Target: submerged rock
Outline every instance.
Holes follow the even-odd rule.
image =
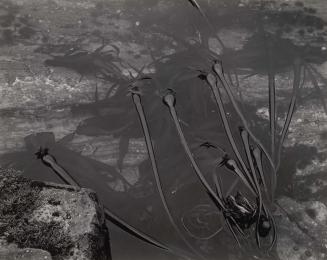
[[[1,246],[0,251],[0,260],[51,260],[53,259],[50,254],[49,252],[40,249],[28,248],[21,249],[16,246],[6,244]]]
[[[327,221],[327,212],[326,205],[320,202],[316,201],[299,202],[287,197],[281,197],[278,201],[278,208],[275,214],[276,221],[278,228],[277,253],[281,260],[293,260],[303,259],[318,260],[326,259],[327,255],[327,230],[326,225]]]
[[[12,255],[24,252],[30,248],[46,250],[51,255],[53,259],[83,259],[88,260],[95,259],[104,260],[111,259],[108,232],[105,224],[105,220],[103,210],[98,201],[95,193],[89,190],[77,188],[70,186],[31,181],[20,176],[16,173],[5,170],[0,170],[0,233],[7,246],[0,245],[0,259],[6,253],[5,259],[11,259]],[[15,248],[14,253],[8,249],[8,244],[11,248]],[[30,258],[16,258],[19,259],[40,259],[36,257]],[[37,256],[39,251],[34,251]],[[46,252],[44,256],[48,256]]]

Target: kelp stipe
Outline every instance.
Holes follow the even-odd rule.
[[[241,244],[236,233],[235,232],[234,227],[237,231],[237,232],[243,236],[245,236],[243,231],[237,222],[234,218],[232,214],[230,214],[230,209],[226,207],[226,201],[222,195],[221,190],[216,187],[216,191],[215,193],[203,175],[194,159],[189,147],[185,138],[178,119],[177,113],[175,109],[176,99],[173,91],[169,90],[163,97],[163,102],[168,106],[177,131],[182,145],[186,154],[192,165],[194,170],[200,181],[206,190],[209,196],[220,210],[221,210],[224,217],[227,225],[229,229],[239,246],[241,247]],[[235,161],[228,158],[227,157],[224,163],[234,171],[246,184],[252,193],[256,195],[255,187],[251,187],[251,184],[247,180],[247,179],[244,175],[239,169]]]
[[[169,90],[164,94],[163,99],[164,104],[168,106],[170,113],[175,125],[180,141],[187,156],[194,170],[202,185],[203,185],[210,197],[219,208],[224,208],[224,205],[217,195],[213,190],[203,175],[196,162],[191,152],[183,133],[182,129],[180,125],[175,107],[176,102],[175,93],[171,90]]]
[[[263,211],[264,211],[266,216],[267,216],[269,221],[272,225],[272,230],[273,234],[272,235],[272,241],[268,249],[268,251],[271,251],[275,245],[277,240],[277,229],[274,217],[271,213],[269,209],[264,204],[263,207]]]
[[[175,255],[182,256],[170,250],[168,246],[165,245],[146,234],[140,231],[133,227],[109,210],[110,209],[105,208],[104,210],[106,219],[107,219],[119,227],[124,231],[137,238],[147,243],[157,247],[164,250],[168,251]]]
[[[251,178],[249,178],[249,176],[244,175],[244,174],[240,169],[235,160],[231,159],[227,159],[224,164],[224,166],[231,171],[242,180],[246,187],[251,191],[253,195],[256,195],[256,190],[253,183],[252,182]]]
[[[235,99],[228,83],[225,78],[223,69],[222,64],[221,62],[216,62],[213,67],[213,69],[225,90],[229,98],[229,99],[232,103],[233,107],[237,113],[242,122],[243,126],[255,144],[257,146],[262,150],[270,165],[272,174],[271,177],[271,183],[272,185],[271,192],[270,196],[272,200],[274,199],[275,187],[276,182],[277,178],[277,170],[276,165],[273,159],[266,149],[262,144],[259,139],[255,136],[249,127],[247,122],[244,116]],[[219,91],[218,87],[217,85],[217,90],[219,94]]]
[[[240,153],[237,146],[231,131],[222,100],[219,88],[217,85],[216,77],[212,74],[210,72],[207,76],[207,81],[214,95],[215,100],[222,120],[225,131],[234,153],[244,173],[244,174],[239,170],[238,169],[236,162],[230,160],[231,163],[236,164],[231,166],[235,171],[236,174],[240,176],[243,175],[242,180],[246,179],[249,184],[251,187],[252,193],[253,191],[255,195],[255,185],[246,166]]]
[[[261,148],[255,147],[251,147],[251,150],[252,156],[254,159],[256,168],[259,174],[261,182],[264,187],[265,193],[268,194],[268,190],[264,175],[264,173],[262,163],[262,153],[260,149]]]
[[[213,173],[213,182],[214,182],[217,194],[221,200],[225,202],[224,199],[223,193],[222,192],[220,183],[216,174],[217,173]],[[228,228],[232,234],[239,247],[241,247],[241,244],[231,224],[226,215],[226,214],[223,213],[224,217],[226,221]],[[227,210],[225,209],[224,209],[225,211]],[[236,224],[237,226],[237,223]]]
[[[239,247],[242,248],[242,246],[239,240],[237,235],[234,230],[233,226],[235,226],[235,227],[239,234],[241,234],[244,238],[245,236],[245,235],[243,231],[238,224],[231,214],[229,212],[229,208],[228,210],[225,206],[222,210],[223,215],[225,219],[227,226],[235,240]],[[216,191],[219,198],[226,204],[226,200],[223,195],[221,186],[220,179],[219,181],[217,175],[214,171],[213,176],[213,181],[215,185]],[[227,195],[229,195],[229,192],[227,192]]]
[[[275,80],[276,82],[275,76],[274,65],[272,60],[272,54],[271,39],[266,39],[266,34],[264,34],[264,40],[266,47],[266,53],[268,65],[268,94],[269,104],[268,108],[269,114],[270,138],[271,157],[273,162],[275,163],[275,157],[276,133],[275,135],[276,129],[276,109],[277,111],[276,104],[276,91]],[[275,183],[272,184],[275,185]]]
[[[243,128],[241,126],[240,131],[241,135],[243,144],[247,158],[250,168],[251,176],[255,185],[256,190],[258,197],[258,207],[256,229],[256,239],[259,249],[261,246],[259,232],[259,227],[261,216],[262,206],[263,202],[262,197],[260,186],[256,176],[256,172],[254,167],[253,160],[250,150],[249,140],[249,136],[247,131]]]
[[[214,171],[213,176],[213,181],[215,185],[217,195],[221,198],[223,198],[223,194],[221,189],[220,180],[219,181],[217,175]]]
[[[196,0],[188,0],[188,2],[200,12],[203,17],[206,17],[203,11],[200,6],[197,2]]]
[[[168,251],[174,255],[184,257],[184,256],[172,250],[167,246],[148,235],[130,225],[107,208],[104,209],[106,218],[113,223],[119,227],[124,231],[137,238],[149,244],[157,247],[164,250]],[[64,182],[72,186],[81,187],[70,175],[67,171],[66,171],[58,164],[53,156],[48,153],[48,149],[40,147],[40,149],[36,154],[37,158],[42,160],[42,161],[46,166],[51,168]]]
[[[204,12],[200,5],[199,4],[196,0],[187,0],[201,15],[203,17],[209,28],[213,33],[221,46],[221,47],[225,48],[225,46],[223,42],[218,36],[213,25],[210,21],[208,17]]]
[[[250,175],[255,185],[256,190],[258,194],[261,194],[260,190],[260,186],[258,181],[257,181],[255,168],[254,167],[253,160],[250,149],[249,140],[249,136],[247,131],[242,127],[240,127],[240,132],[243,144],[247,159],[251,174]]]
[[[234,108],[238,115],[241,120],[242,124],[249,134],[250,136],[257,145],[261,148],[268,160],[270,164],[273,169],[275,168],[275,165],[270,155],[267,151],[266,149],[260,141],[261,140],[258,140],[249,127],[247,121],[244,116],[238,104],[235,99],[230,87],[226,79],[225,78],[222,64],[220,61],[216,61],[216,62],[213,67],[213,70],[222,84],[222,85],[226,92]]]
[[[37,159],[41,159],[44,165],[51,168],[65,183],[70,185],[79,187],[80,186],[76,180],[70,176],[70,175],[63,167],[58,164],[55,158],[55,157],[48,153],[50,149],[46,148],[40,147],[38,152],[34,153],[37,157]]]
[[[172,226],[180,238],[191,251],[198,257],[202,259],[206,259],[202,255],[198,253],[195,249],[187,240],[182,233],[175,221],[170,211],[162,186],[156,160],[152,143],[150,133],[145,114],[143,108],[141,97],[137,87],[133,87],[130,91],[131,91],[132,98],[139,117],[143,132],[145,139],[145,141],[149,156],[157,187],[161,201],[164,207],[166,213]],[[183,257],[186,259],[188,257]]]
[[[207,82],[211,88],[214,95],[215,100],[218,107],[225,131],[238,161],[242,167],[242,170],[239,169],[237,164],[233,159],[226,160],[225,165],[229,169],[233,171],[243,182],[255,196],[258,196],[258,206],[256,230],[256,240],[259,247],[261,247],[259,230],[260,226],[261,212],[264,212],[266,216],[268,211],[264,205],[259,182],[257,178],[255,168],[253,162],[254,158],[252,156],[248,138],[249,138],[249,133],[245,127],[241,129],[241,135],[247,157],[250,168],[250,170],[248,170],[241,156],[231,131],[222,100],[219,88],[217,85],[217,81],[215,76],[210,73],[207,76]],[[227,83],[222,73],[217,73],[219,77],[227,92],[228,87],[225,87]],[[273,239],[274,244],[276,234],[275,233],[276,227],[275,227],[272,215],[269,219],[270,219],[274,230]],[[232,101],[233,98],[232,93],[230,92],[229,96]],[[263,165],[258,162],[259,167]],[[261,178],[264,179],[263,174],[261,174]],[[271,164],[274,165],[272,161],[271,160]],[[270,155],[267,153],[268,157]],[[259,169],[262,170],[262,167]],[[237,108],[237,104],[235,103]]]

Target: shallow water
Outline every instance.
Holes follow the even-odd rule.
[[[287,231],[287,223],[298,224],[290,215],[307,215],[305,210],[285,215],[277,202],[286,197],[300,203],[325,203],[326,180],[323,173],[326,169],[326,133],[327,129],[326,82],[327,38],[326,19],[327,5],[322,1],[199,1],[200,12],[187,1],[79,1],[55,1],[47,3],[37,0],[27,1],[10,0],[0,4],[1,56],[4,62],[0,64],[0,91],[2,98],[0,122],[0,166],[20,169],[26,177],[48,181],[63,182],[52,170],[34,156],[40,147],[47,148],[58,164],[82,186],[95,190],[103,204],[127,222],[167,245],[173,253],[165,252],[128,235],[110,223],[113,259],[180,259],[175,253],[189,257],[211,259],[291,259],[309,255],[305,244],[309,239],[318,250],[309,251],[318,259],[323,259],[321,246],[325,238],[312,242],[303,229],[298,230],[306,239],[290,236],[292,225]],[[239,191],[255,205],[259,194],[253,195],[245,182],[239,179],[226,163],[226,155],[242,166],[233,148],[222,119],[225,115],[228,122],[232,138],[246,166],[242,171],[251,173],[251,161],[257,162],[252,154],[248,160],[240,129],[252,132],[256,138],[250,137],[250,149],[260,147],[258,139],[277,167],[280,158],[275,190],[272,166],[263,154],[263,181],[256,167],[256,175],[245,175],[249,182],[258,180],[265,205],[272,211],[277,224],[277,243],[269,253],[257,247],[255,239],[255,224],[246,230],[246,238],[241,239],[242,249],[238,246],[226,224],[221,212],[198,178],[175,125],[180,124],[192,156],[211,187],[216,191],[212,177],[213,173],[220,175],[222,196],[235,195]],[[133,101],[136,94],[140,98],[153,145],[160,182],[173,218],[182,235],[181,239],[171,224],[162,204],[144,137],[139,111]],[[217,76],[225,111],[221,112],[206,77],[208,73],[216,75],[212,67],[217,61],[221,61],[226,81],[225,89]],[[168,106],[162,101],[168,89],[173,90],[176,100],[175,107],[179,121],[174,122]],[[272,237],[261,238],[265,247],[269,247]],[[290,125],[283,129],[284,122],[292,115]],[[284,241],[289,241],[294,249],[286,247]],[[230,90],[235,103],[230,98],[226,89]],[[292,99],[297,102],[292,112]],[[284,131],[286,139],[281,146]],[[240,117],[238,107],[245,118]],[[268,191],[263,190],[266,183]]]

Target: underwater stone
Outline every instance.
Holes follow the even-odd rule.
[[[14,248],[9,246],[9,247],[0,248],[0,260],[52,260],[51,254],[43,250],[31,248],[19,249],[21,248]]]
[[[97,198],[96,194],[91,190],[64,185],[32,181],[24,178],[15,171],[5,170],[0,170],[0,233],[2,234],[4,243],[0,243],[0,259],[11,259],[12,252],[6,248],[8,244],[12,248],[18,248],[15,252],[17,254],[33,248],[45,250],[56,259],[68,260],[72,259],[97,260],[111,260],[108,231],[105,222],[103,209]],[[18,258],[16,259],[40,259],[39,258]],[[5,258],[1,258],[5,253],[7,254]]]
[[[310,259],[325,259],[325,247],[327,239],[327,229],[325,223],[326,206],[320,202],[314,201],[300,202],[288,197],[284,196],[278,199],[278,206],[275,216],[278,233],[277,248],[276,248],[279,259],[283,260]]]

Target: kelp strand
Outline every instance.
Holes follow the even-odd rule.
[[[231,131],[230,128],[222,100],[221,99],[220,93],[215,76],[212,74],[208,74],[207,77],[207,81],[209,84],[214,95],[216,103],[218,107],[225,131],[227,135],[229,141],[232,147],[234,154],[235,154],[238,161],[241,165],[245,175],[244,177],[241,177],[244,174],[240,171],[235,172],[243,179],[243,183],[245,178],[249,184],[252,188],[251,190],[256,194],[255,191],[255,186],[250,176],[250,174],[244,162],[238,149]],[[238,169],[236,162],[234,167],[236,171],[237,167]]]
[[[258,140],[249,127],[247,121],[244,116],[235,99],[229,85],[224,76],[222,65],[222,64],[218,62],[213,67],[214,71],[217,75],[223,86],[229,98],[232,103],[234,108],[238,115],[241,120],[244,127],[247,131],[252,139],[261,149],[264,153],[268,160],[272,168],[272,169],[276,169],[273,161],[271,157],[261,142]]]
[[[148,235],[130,225],[120,218],[107,208],[104,209],[106,218],[110,220],[113,223],[118,226],[124,231],[141,240],[147,243],[162,249],[170,252],[175,255],[182,256],[170,250],[167,246]],[[80,187],[80,186],[70,175],[67,171],[66,171],[59,165],[57,163],[53,156],[47,154],[41,157],[41,158],[45,165],[53,169],[54,172],[68,184],[73,186]]]
[[[145,114],[143,108],[141,98],[139,94],[132,93],[132,97],[142,126],[143,132],[145,139],[146,145],[150,159],[156,183],[160,198],[165,210],[171,224],[175,230],[178,235],[192,252],[196,255],[202,259],[206,259],[197,252],[194,248],[186,239],[177,225],[170,211],[165,195],[163,191],[159,173],[158,174],[158,170],[156,161],[153,147],[147,122]],[[184,257],[185,259],[188,257]]]
[[[170,113],[174,122],[180,140],[186,154],[189,159],[194,170],[197,176],[209,195],[213,200],[216,205],[221,209],[225,209],[225,207],[223,203],[208,183],[202,173],[194,159],[189,147],[185,138],[178,119],[177,113],[174,106],[176,101],[175,98],[172,93],[167,93],[163,98],[164,103],[169,107]]]

